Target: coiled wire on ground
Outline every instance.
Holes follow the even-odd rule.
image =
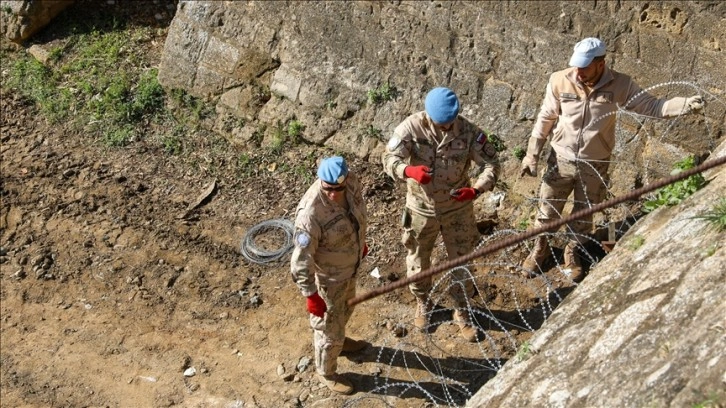
[[[240,248],[241,254],[249,261],[256,264],[263,264],[275,261],[283,257],[293,246],[294,225],[291,221],[284,219],[275,219],[264,221],[254,226],[247,231],[241,241]],[[273,250],[264,250],[256,246],[255,239],[261,233],[272,231],[273,230],[281,230],[284,234],[284,242],[280,248]]]

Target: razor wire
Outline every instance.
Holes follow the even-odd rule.
[[[461,407],[511,359],[526,360],[534,351],[528,340],[578,284],[571,279],[571,271],[563,264],[561,247],[575,235],[581,244],[580,256],[590,269],[605,256],[612,245],[641,215],[627,203],[667,185],[723,164],[726,158],[722,157],[704,163],[683,173],[650,182],[653,169],[645,161],[641,188],[624,194],[610,190],[608,175],[600,175],[601,182],[605,187],[605,200],[594,206],[588,196],[583,202],[588,208],[565,217],[568,206],[575,202],[566,198],[560,220],[523,234],[522,228],[499,230],[483,237],[472,254],[438,264],[414,276],[396,281],[350,300],[348,304],[357,304],[407,285],[415,280],[429,277],[434,280],[430,296],[436,306],[428,316],[429,325],[423,332],[408,321],[396,324],[407,329],[401,334],[393,330],[379,339],[374,359],[364,361],[376,362],[373,379],[360,374],[355,386],[366,382],[361,394],[344,402],[345,407],[400,406],[401,400],[412,398],[426,401],[425,406]],[[480,342],[468,343],[458,335],[452,314],[458,308],[447,294],[452,285],[462,285],[454,279],[453,268],[467,270],[466,280],[471,279],[475,288],[474,295],[467,299],[466,307],[480,335]],[[644,127],[654,119],[619,108],[614,114],[618,122],[615,158],[623,147],[640,136],[663,141],[674,128],[674,123],[685,117],[681,116],[664,122],[665,130],[656,134]],[[546,238],[549,249],[548,260],[532,278],[523,277],[520,260],[531,252],[534,236]],[[590,234],[576,234],[569,228],[557,231],[563,224],[583,222],[582,217],[591,217],[601,211],[603,219],[596,217],[592,221],[593,227],[607,227],[609,245]],[[719,134],[703,109],[701,113],[705,119],[700,124],[711,137],[711,150]],[[541,204],[538,198],[524,197],[532,208],[520,210],[527,217]],[[633,129],[620,124],[627,117],[639,122],[633,134],[628,134]],[[646,91],[659,86],[697,86],[684,82],[670,82],[650,87]],[[445,247],[439,242],[435,247],[438,259],[445,259]],[[718,97],[700,89],[708,101],[723,104]],[[612,164],[627,165],[616,160],[607,160]],[[404,308],[410,313],[410,305],[400,304]],[[578,160],[578,165],[589,165]]]
[[[703,163],[691,169],[685,170],[680,173],[662,179],[618,197],[611,199],[557,220],[549,222],[540,227],[521,233],[513,237],[504,239],[489,246],[485,246],[470,253],[451,260],[443,262],[417,274],[394,282],[349,300],[348,305],[353,306],[359,303],[403,287],[409,284],[435,275],[442,272],[462,265],[472,260],[501,250],[543,233],[554,230],[563,225],[604,210],[634,199],[665,186],[720,165],[726,163],[726,155]]]
[[[673,176],[662,179],[623,196],[615,198],[528,232],[510,229],[497,231],[482,238],[477,248],[470,254],[440,264],[416,275],[381,287],[351,300],[348,304],[356,304],[427,276],[432,277],[442,271],[447,271],[434,280],[429,297],[435,306],[427,315],[428,326],[421,330],[413,326],[412,322],[398,323],[406,329],[401,335],[392,330],[369,352],[368,361],[375,364],[374,376],[358,375],[356,386],[362,393],[345,401],[343,407],[397,407],[402,399],[426,400],[426,406],[463,407],[485,383],[492,379],[508,360],[524,361],[537,351],[528,343],[527,336],[536,332],[575,286],[567,270],[555,260],[554,268],[544,268],[533,278],[525,278],[518,272],[521,268],[516,261],[517,256],[530,250],[527,239],[539,234],[556,245],[566,241],[572,236],[570,231],[552,232],[554,228],[570,221],[630,200],[677,181],[726,163],[725,155]],[[452,313],[459,308],[450,297],[451,289],[471,280],[475,295],[466,298],[466,307],[479,334],[479,341],[470,343],[460,337]],[[595,238],[582,235],[582,239],[593,245],[602,245]],[[457,280],[452,273],[455,269],[466,273]],[[434,250],[443,251],[443,245],[439,244]],[[408,304],[399,304],[400,308],[409,308]],[[552,252],[552,259],[560,257]],[[493,299],[491,288],[497,295]]]
[[[293,246],[294,225],[290,220],[284,219],[272,219],[256,224],[247,231],[241,241],[240,246],[240,253],[250,262],[257,264],[266,264],[278,260],[287,254]],[[272,231],[282,231],[284,237],[279,248],[271,250],[266,250],[257,246],[256,239],[260,234],[266,233]]]

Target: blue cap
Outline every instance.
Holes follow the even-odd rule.
[[[322,160],[317,172],[318,177],[323,181],[329,184],[339,184],[343,182],[348,174],[348,168],[345,159],[339,156],[333,156],[335,157],[326,158]]]
[[[431,90],[427,95],[425,99],[425,110],[429,117],[437,124],[445,124],[451,122],[457,117],[459,110],[459,102],[457,96],[451,89],[443,87],[438,87]]]
[[[574,46],[574,51],[568,64],[572,67],[585,68],[591,63],[594,58],[606,55],[606,45],[598,38],[589,37],[582,40]]]

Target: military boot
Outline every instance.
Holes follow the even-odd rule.
[[[429,326],[429,322],[430,316],[432,312],[433,306],[428,298],[417,298],[417,302],[416,311],[414,322],[414,326],[421,330],[427,330]]]
[[[351,395],[354,391],[353,384],[340,374],[335,373],[330,375],[322,375],[318,374],[319,380],[329,389],[334,392],[346,395]]]
[[[543,264],[550,252],[549,245],[546,237],[540,236],[535,239],[534,247],[527,258],[526,258],[522,264],[522,269],[521,273],[523,277],[530,278],[534,278],[540,271]]]
[[[580,282],[584,277],[584,272],[582,269],[577,251],[578,244],[574,242],[569,242],[566,246],[564,250],[564,268],[570,270],[570,278],[575,282]]]
[[[478,332],[471,319],[469,311],[465,309],[455,309],[453,316],[454,322],[458,325],[460,329],[460,333],[463,338],[470,342],[474,342],[478,341]]]

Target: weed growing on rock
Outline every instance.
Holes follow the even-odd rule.
[[[399,92],[396,87],[387,83],[376,89],[369,90],[367,94],[368,105],[374,105],[393,100],[398,96]]]
[[[701,188],[706,185],[706,181],[701,174],[696,174],[685,179],[668,185],[656,191],[654,199],[646,201],[643,205],[643,211],[647,213],[652,211],[661,206],[672,206],[678,204]],[[686,170],[695,167],[695,158],[690,156],[674,164],[674,169],[671,174],[672,176]]]
[[[708,223],[709,227],[713,229],[717,232],[722,232],[726,231],[726,198],[722,197],[714,206],[713,208],[707,211],[703,214],[692,218],[705,220]]]
[[[635,235],[628,243],[628,248],[634,251],[641,247],[645,242],[645,238],[639,235]]]
[[[521,161],[526,155],[526,150],[520,147],[515,147],[512,152],[514,157]]]

